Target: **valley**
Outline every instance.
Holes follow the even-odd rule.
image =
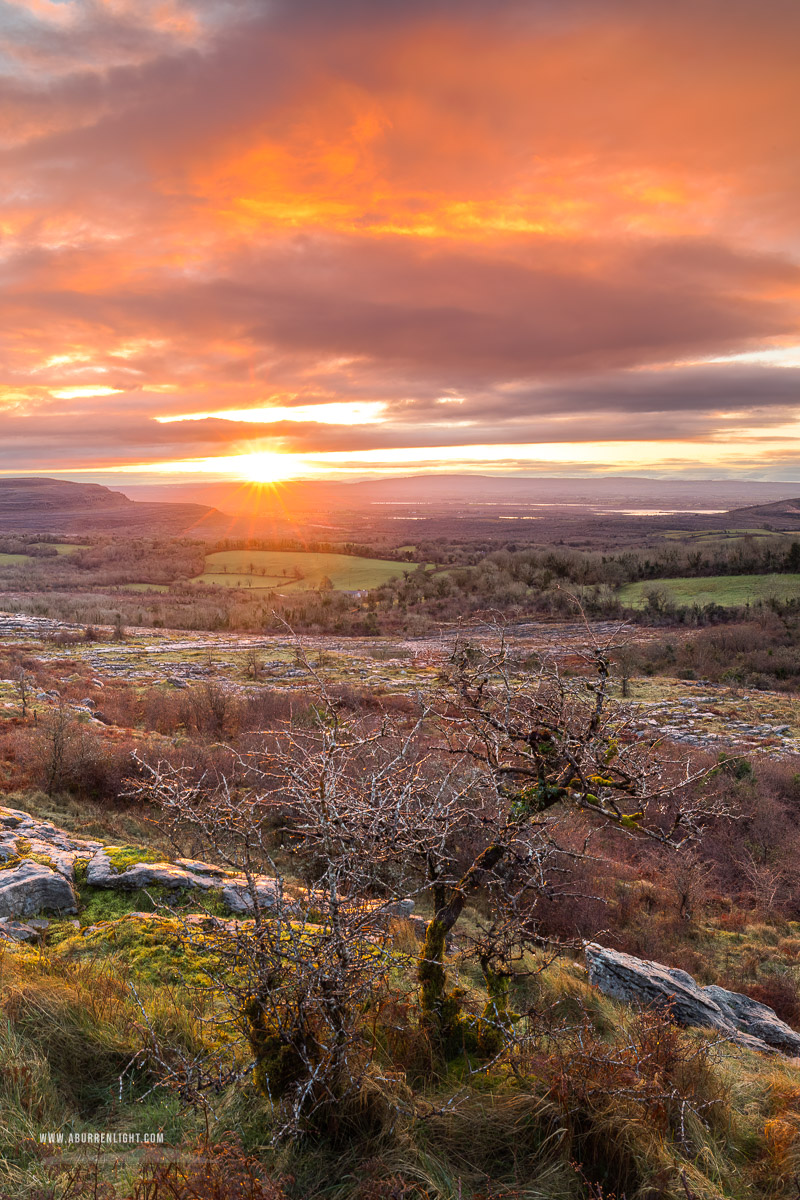
[[[0,1120],[10,1151],[0,1161],[0,1196],[103,1196],[214,1198],[239,1179],[244,1200],[374,1200],[360,1180],[374,1170],[380,1199],[451,1200],[457,1195],[528,1200],[523,1178],[547,1179],[545,1197],[608,1199],[662,1177],[695,1198],[780,1192],[796,1141],[772,1123],[794,1130],[800,1037],[800,611],[796,531],[746,522],[734,511],[678,516],[642,496],[637,513],[593,514],[594,534],[568,545],[578,512],[547,510],[523,542],[489,503],[444,541],[396,532],[392,513],[375,541],[317,540],[306,526],[289,536],[203,537],[76,526],[9,530],[0,539],[0,1049]],[[119,1136],[146,1123],[167,1147],[164,1160],[135,1146],[98,1157],[38,1138],[45,1124],[79,1142],[102,1122]],[[600,1135],[615,1139],[614,1157],[587,1148]]]

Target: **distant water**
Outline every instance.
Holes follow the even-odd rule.
[[[556,509],[574,508],[590,512],[597,515],[659,516],[680,515],[722,515],[731,510],[724,508],[672,508],[660,509],[638,508],[620,508],[600,506],[595,503],[567,502],[496,502],[479,500],[459,502],[462,507],[487,508],[491,507],[520,509],[533,508]],[[391,501],[373,501],[372,504],[379,506],[403,506],[417,509],[421,507],[440,507],[448,501],[426,501],[395,500]],[[408,520],[420,518],[395,517],[390,519]],[[503,519],[516,519],[514,516]]]

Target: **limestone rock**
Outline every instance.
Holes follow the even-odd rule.
[[[71,884],[63,875],[47,866],[31,860],[25,860],[15,867],[10,867],[0,871],[0,916],[19,917],[34,915],[44,910],[73,913],[77,912],[77,900]]]
[[[222,889],[221,895],[224,901],[232,912],[239,914],[250,913],[255,909],[253,898],[246,880],[242,878],[234,880]],[[255,884],[255,890],[259,905],[267,909],[275,906],[278,902],[279,890],[277,881],[268,877],[257,877]]]
[[[590,982],[612,998],[668,1010],[679,1025],[715,1029],[728,1039],[742,1046],[765,1053],[781,1052],[793,1056],[800,1056],[800,1035],[781,1020],[773,1010],[745,996],[713,985],[702,987],[687,972],[589,943],[585,948]]]
[[[22,811],[0,807],[0,865],[4,861],[12,865],[0,870],[0,915],[29,915],[43,908],[77,912],[73,885],[76,861],[86,862],[86,882],[93,887],[130,891],[160,886],[176,892],[180,890],[213,891],[221,896],[234,915],[252,915],[254,905],[246,876],[225,868],[188,858],[179,858],[175,861],[137,862],[119,871],[113,864],[114,847],[78,838],[46,821],[41,821]],[[15,889],[11,881],[18,880],[21,887],[26,880],[51,880],[54,876],[61,881],[60,901],[57,896],[58,884],[48,883],[49,895],[33,907],[34,902],[21,899],[24,890]],[[260,875],[253,880],[259,905],[269,910],[277,905],[281,890],[279,882],[270,876]],[[414,906],[413,899],[401,899],[390,904],[380,901],[368,902],[388,918],[393,917],[409,918]],[[285,887],[281,891],[285,901],[295,906],[299,915],[315,907],[316,894]],[[9,895],[8,908],[3,907],[3,887]],[[32,882],[26,891],[34,891]]]
[[[716,985],[708,985],[701,990],[712,998],[727,1017],[741,1029],[790,1056],[800,1057],[800,1034],[781,1020],[771,1008],[746,995],[729,991]]]
[[[0,861],[20,858],[46,859],[46,864],[53,867],[68,880],[72,882],[75,862],[79,859],[88,860],[95,851],[100,848],[101,843],[74,837],[50,822],[38,820],[24,811],[0,807]]]
[[[35,940],[41,936],[42,931],[31,924],[25,923],[9,918],[0,918],[0,939],[17,942],[26,942]]]
[[[92,857],[87,867],[86,880],[92,886],[125,890],[132,890],[154,886],[161,886],[173,889],[196,888],[207,890],[215,886],[216,880],[169,862],[142,862],[134,864],[122,871],[118,871],[114,868],[108,854],[101,848]]]

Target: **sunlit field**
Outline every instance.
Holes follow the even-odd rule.
[[[353,591],[377,587],[389,579],[400,576],[407,565],[393,561],[311,552],[281,551],[231,550],[212,553],[205,558],[205,572],[193,579],[194,583],[226,587],[240,587],[283,591],[314,590],[329,581],[335,591]]]
[[[739,606],[772,599],[783,601],[800,598],[800,574],[778,574],[713,576],[692,578],[670,578],[636,582],[624,586],[618,595],[623,604],[637,608],[647,607],[649,595],[658,593],[677,606],[703,606],[715,604],[723,606]]]

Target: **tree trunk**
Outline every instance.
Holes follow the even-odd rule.
[[[421,1021],[428,1031],[437,1050],[447,1057],[448,1051],[455,1048],[454,1043],[462,1020],[460,997],[457,991],[447,991],[447,974],[444,960],[447,936],[456,924],[471,894],[478,889],[488,873],[502,860],[508,848],[503,844],[496,843],[484,849],[460,880],[443,894],[439,888],[435,888],[435,914],[428,924],[418,967]]]

